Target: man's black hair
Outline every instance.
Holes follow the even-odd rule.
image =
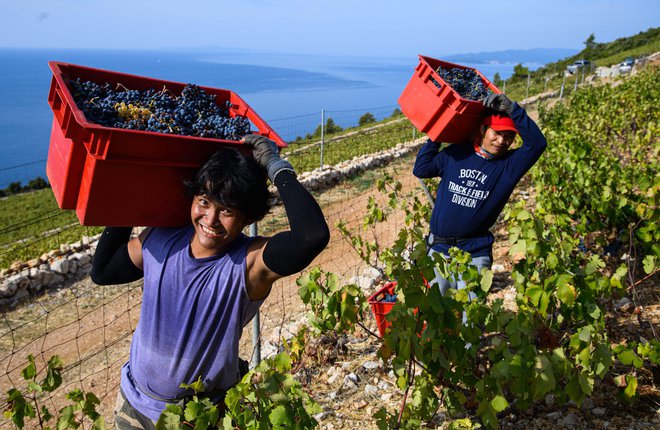
[[[269,194],[266,182],[265,172],[254,159],[240,152],[234,148],[223,148],[212,155],[197,172],[194,180],[184,182],[187,193],[192,196],[205,195],[222,205],[240,212],[252,222],[260,221],[267,213]]]

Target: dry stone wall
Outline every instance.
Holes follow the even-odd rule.
[[[0,270],[0,306],[13,306],[28,296],[37,294],[48,288],[60,287],[68,280],[87,276],[91,270],[91,265],[95,248],[100,235],[94,236],[83,236],[80,241],[70,244],[62,244],[59,249],[48,252],[38,258],[23,262],[14,262],[9,268]]]

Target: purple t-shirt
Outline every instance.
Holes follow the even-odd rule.
[[[168,402],[152,398],[176,399],[192,393],[179,387],[181,383],[192,383],[201,376],[207,391],[229,388],[237,383],[240,377],[238,357],[240,339],[243,327],[253,318],[263,301],[251,301],[245,287],[247,248],[252,239],[241,235],[225,254],[197,259],[191,256],[189,246],[194,231],[192,227],[174,229],[154,228],[143,243],[144,287],[140,319],[132,339],[129,361],[122,368],[121,388],[132,406],[153,420],[157,420]]]

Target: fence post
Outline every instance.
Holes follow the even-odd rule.
[[[527,78],[526,96],[525,98],[528,98],[529,96],[529,92],[530,82],[530,73],[528,73]]]
[[[253,368],[257,366],[261,361],[260,332],[260,313],[258,309],[252,321],[252,344],[253,350],[251,367]],[[256,237],[258,233],[257,223],[251,223],[249,232],[251,237]]]
[[[320,166],[322,169],[324,162],[324,143],[325,121],[325,111],[323,108],[321,111],[321,145],[320,162]]]
[[[564,91],[566,76],[566,75],[564,72],[562,82],[560,90],[559,99],[562,100]]]
[[[424,182],[422,178],[419,178],[419,181],[423,190],[425,194],[429,200],[431,204],[432,210],[435,203],[435,200],[429,191],[428,188]]]
[[[579,78],[579,72],[577,71],[576,70],[575,75],[574,92],[578,91],[577,90]]]

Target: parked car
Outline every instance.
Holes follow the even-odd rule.
[[[627,73],[631,71],[634,64],[634,58],[630,57],[627,57],[623,62],[619,64],[619,72],[622,73]]]
[[[567,67],[567,71],[571,74],[575,73],[575,72],[584,67],[589,67],[592,63],[588,60],[581,59],[576,61]]]

